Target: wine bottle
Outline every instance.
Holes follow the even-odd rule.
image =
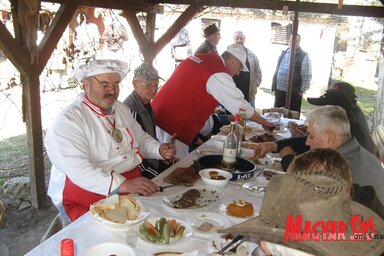
[[[237,156],[239,157],[240,155],[242,143],[244,135],[244,129],[240,122],[240,115],[239,113],[235,115],[235,125],[236,123],[235,130],[235,134],[237,138],[238,142],[237,151]]]
[[[236,136],[235,131],[236,123],[231,121],[230,132],[226,137],[224,141],[223,152],[222,168],[225,170],[229,171],[233,171],[235,166],[237,153],[238,140]]]

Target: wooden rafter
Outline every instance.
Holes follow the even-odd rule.
[[[57,46],[57,44],[68,25],[77,8],[77,5],[62,5],[57,12],[48,28],[48,29],[41,41],[39,45],[39,60],[37,68],[36,66],[36,73],[41,74],[46,65],[53,51]]]
[[[19,71],[21,73],[27,73],[29,69],[29,59],[28,54],[25,50],[20,47],[18,42],[11,34],[2,22],[0,22],[0,33],[2,38],[0,41],[0,47],[5,54],[12,63]]]
[[[171,39],[175,37],[180,30],[187,25],[190,20],[199,12],[200,12],[202,7],[199,6],[194,4],[191,4],[177,19],[169,28],[156,42],[154,46],[155,51],[155,55],[156,55],[168,44]]]
[[[125,9],[137,6],[151,4],[152,6],[155,4],[172,4],[181,5],[179,4],[189,5],[193,3],[197,3],[201,6],[228,7],[248,8],[272,10],[282,10],[283,6],[288,6],[289,10],[294,11],[296,10],[295,1],[269,0],[200,0],[196,1],[186,0],[140,0],[142,1],[134,0],[111,0],[107,1],[103,0],[46,0],[43,2],[51,2],[63,4],[71,3],[75,3],[79,5],[95,6],[96,7],[116,9]],[[339,9],[338,4],[318,3],[312,2],[301,2],[298,12],[319,13],[336,15],[357,16],[384,18],[384,7],[382,6],[343,5],[341,9]]]

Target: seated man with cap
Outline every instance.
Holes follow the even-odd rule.
[[[156,138],[156,131],[155,114],[151,107],[150,103],[157,93],[159,86],[159,79],[163,79],[158,74],[158,72],[151,64],[143,63],[134,70],[134,75],[132,83],[135,90],[123,101],[130,108],[132,115],[141,126],[143,130],[149,134],[154,138]],[[163,161],[156,159],[143,159],[143,161],[140,165],[142,172],[142,176],[152,179],[170,166]]]
[[[165,84],[161,88],[152,102],[152,107],[156,114],[156,122],[159,127],[169,135],[177,133],[177,139],[184,144],[184,154],[188,153],[188,146],[194,143],[199,132],[203,135],[202,129],[209,133],[212,129],[213,125],[213,121],[211,116],[217,106],[221,104],[234,115],[242,108],[246,109],[246,118],[259,123],[266,127],[271,128],[276,126],[266,120],[245,100],[243,95],[234,83],[232,76],[237,74],[242,70],[248,71],[245,64],[246,54],[244,49],[241,45],[235,44],[231,44],[221,56],[211,52],[207,54],[199,54],[182,61]],[[180,152],[182,145],[178,144],[178,152]],[[166,135],[162,137],[166,140]]]
[[[204,29],[204,36],[206,39],[198,48],[195,52],[195,56],[197,54],[204,53],[208,53],[212,51],[218,54],[217,48],[216,48],[221,38],[220,31],[216,25],[215,24],[211,24]]]
[[[90,205],[107,196],[116,193],[122,194],[133,193],[139,193],[146,196],[156,193],[159,187],[147,178],[141,177],[141,171],[139,166],[143,158],[172,159],[176,151],[174,146],[167,144],[162,144],[144,131],[132,116],[129,108],[117,100],[119,93],[119,85],[128,73],[128,67],[126,63],[118,60],[95,60],[79,66],[75,71],[75,76],[82,84],[84,91],[75,101],[61,112],[48,130],[45,139],[45,146],[52,165],[48,194],[63,215],[74,221],[88,211]]]

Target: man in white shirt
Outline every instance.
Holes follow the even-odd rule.
[[[48,131],[45,140],[45,146],[52,165],[48,194],[56,206],[73,221],[88,211],[91,204],[111,194],[139,193],[146,196],[156,193],[159,187],[147,178],[141,177],[141,172],[139,166],[143,158],[164,159],[172,159],[176,151],[175,147],[169,144],[162,144],[144,131],[132,116],[129,108],[117,100],[119,93],[119,86],[129,70],[126,63],[118,60],[96,60],[80,66],[75,71],[75,76],[82,84],[84,91],[75,101],[60,113]]]

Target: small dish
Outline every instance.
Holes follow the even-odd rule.
[[[221,204],[219,207],[220,212],[225,215],[229,217],[235,222],[239,223],[251,218],[258,216],[258,211],[256,211],[255,207],[252,203],[253,207],[253,215],[248,217],[239,217],[231,215],[227,213],[227,207],[230,202],[228,202]]]
[[[252,181],[244,183],[242,186],[243,189],[248,195],[258,197],[263,197],[264,195],[265,190],[264,190],[268,183],[269,182],[263,179],[257,179],[254,181]],[[259,188],[265,188],[263,189],[257,189]]]
[[[142,221],[148,217],[151,213],[149,212],[147,208],[144,207],[142,203],[139,199],[135,199],[136,203],[139,207],[140,208],[140,212],[137,218],[133,220],[128,220],[124,223],[117,223],[104,218],[97,213],[94,209],[96,205],[104,200],[105,199],[103,199],[90,206],[90,211],[92,216],[98,221],[110,228],[118,230],[126,230],[130,228],[133,225]]]
[[[108,242],[109,243],[105,243],[99,244],[90,248],[85,254],[85,256],[100,256],[111,255],[130,256],[135,256],[136,254],[135,250],[131,247],[127,245],[118,243]]]
[[[213,239],[209,239],[208,244],[208,251],[209,255],[214,255],[224,247],[232,241],[232,239],[227,239],[222,237],[218,237]],[[249,241],[245,241],[237,247],[236,252],[234,255],[252,255],[252,253],[258,246],[258,244]],[[236,243],[233,245],[235,246],[238,244]],[[233,247],[234,246],[230,247],[233,248]]]
[[[184,254],[182,252],[170,251],[165,251],[163,252],[157,252],[152,255],[155,256],[171,256],[180,255]]]
[[[199,171],[199,175],[201,176],[203,183],[209,186],[219,187],[220,188],[225,186],[233,176],[230,172],[215,168],[207,168]]]
[[[224,216],[220,214],[209,212],[200,212],[192,215],[187,218],[189,222],[193,228],[195,235],[201,236],[205,237],[206,236],[210,237],[216,233],[217,233],[217,230],[229,227],[231,224],[229,220]],[[212,226],[208,229],[204,230],[204,225],[206,225],[206,223],[207,223]]]
[[[209,186],[204,185],[202,186],[195,186],[170,196],[163,197],[163,204],[167,207],[173,210],[178,211],[184,212],[193,211],[198,211],[207,207],[217,202],[221,201],[224,195],[224,191],[219,188],[213,188]],[[200,196],[198,197],[196,201],[196,205],[191,207],[185,208],[176,208],[174,202],[182,197],[184,193],[192,189],[196,189],[200,192]]]
[[[185,227],[185,229],[182,238],[179,240],[175,240],[174,238],[170,238],[169,244],[157,243],[151,241],[146,238],[143,234],[139,233],[139,238],[143,241],[149,244],[159,246],[167,246],[171,245],[178,244],[187,240],[192,237],[192,227],[186,222],[182,220],[176,218],[170,217],[164,217],[168,220],[169,219],[175,219],[177,223],[181,224],[180,225]],[[159,217],[155,217],[157,218],[151,218],[147,219],[148,222],[155,226],[157,221],[159,220]]]

